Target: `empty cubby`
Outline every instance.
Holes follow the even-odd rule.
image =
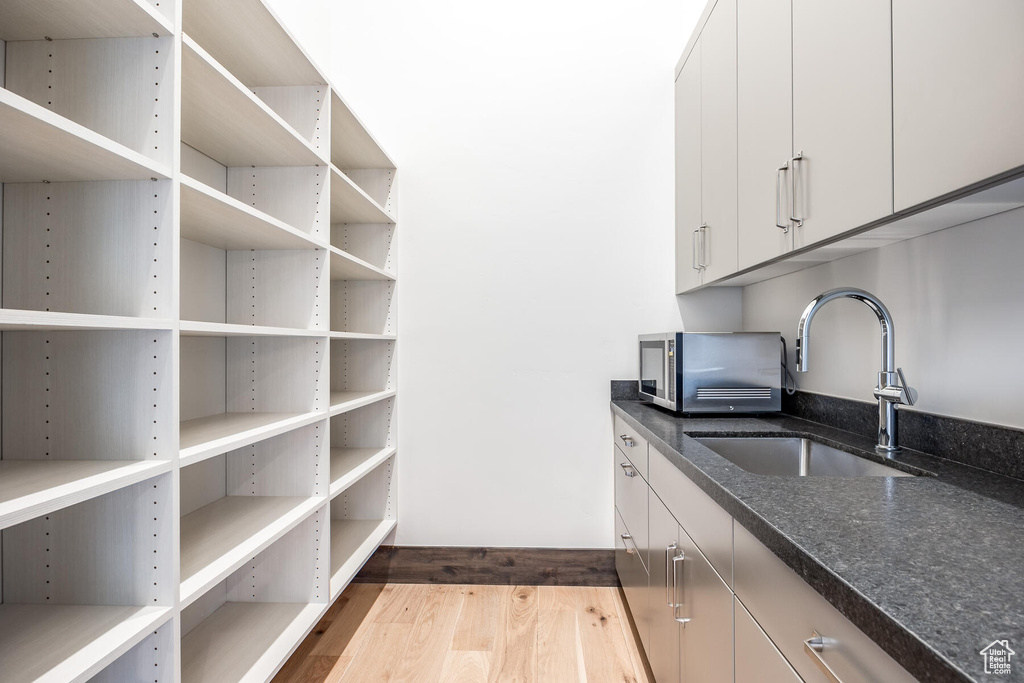
[[[152,36],[145,33],[145,37],[132,37],[48,40],[42,36],[32,40],[11,40],[6,44],[5,86],[7,90],[169,168],[173,158],[175,134],[174,77],[174,38],[170,36]]]
[[[0,576],[0,651],[4,680],[78,680],[74,677],[97,673],[172,616],[175,603],[174,533],[172,475],[167,473],[15,525],[0,531],[0,553],[4,559]]]
[[[330,418],[330,496],[335,497],[385,461],[396,452],[395,398],[388,398],[357,409],[348,411]]]
[[[353,408],[381,393],[394,391],[395,369],[395,341],[375,339],[332,339],[330,343],[330,383],[332,412],[337,412],[343,406],[354,403]]]
[[[326,499],[329,481],[327,423],[321,421],[196,463],[182,468],[180,478],[181,518],[181,602],[187,605],[210,587],[303,520]]]
[[[180,341],[180,441],[182,466],[254,442],[300,425],[296,420],[310,422],[317,417],[311,414],[327,409],[328,388],[325,364],[326,339],[311,337],[182,337]]]
[[[313,628],[327,606],[329,589],[326,560],[327,509],[325,505],[313,512],[306,520],[209,589],[181,612],[181,658],[183,683],[220,683],[224,681],[269,680],[303,637]]]
[[[355,483],[334,497],[330,502],[331,530],[331,598],[338,596],[374,551],[394,529],[396,512],[394,496],[395,485],[393,478],[394,456],[391,456]]]
[[[8,183],[3,186],[3,273],[2,300],[4,308],[25,310],[168,319],[174,317],[174,297],[172,181],[126,181],[42,183]]]

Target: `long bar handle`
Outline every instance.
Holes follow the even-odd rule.
[[[665,558],[666,556],[666,566],[665,583],[667,606],[671,608],[675,608],[674,595],[671,591],[674,590],[674,576],[672,587],[670,587],[669,577],[673,572],[674,567],[672,563],[672,559],[677,548],[676,542],[673,542],[666,547]]]
[[[804,219],[794,215],[797,211],[798,202],[797,189],[799,181],[797,162],[803,163],[803,152],[801,151],[791,158],[789,162],[792,168],[791,185],[791,199],[792,203],[790,209],[790,220],[794,223],[797,228],[803,226]]]
[[[702,223],[697,230],[699,234],[700,238],[699,242],[700,246],[699,250],[700,256],[698,263],[700,270],[705,270],[707,266],[706,260],[707,256],[706,232],[708,227],[706,223]]]
[[[823,658],[820,653],[824,650],[825,640],[818,632],[812,630],[812,637],[804,641],[804,647],[805,651],[812,659],[828,680],[832,683],[843,683],[839,677]]]
[[[700,228],[694,230],[691,237],[692,239],[692,249],[691,264],[693,269],[698,271],[702,270],[702,266],[698,263],[698,256],[697,239]]]
[[[685,590],[684,580],[686,579],[684,575],[682,579],[678,579],[677,569],[677,565],[681,565],[685,573],[685,553],[680,549],[678,555],[672,558],[672,568],[673,598],[675,601],[673,605],[675,621],[684,625],[692,620],[690,617],[679,617],[679,608],[684,606],[684,600],[678,600],[681,589]]]
[[[788,172],[790,166],[788,159],[785,164],[779,167],[776,172],[776,226],[787,235],[791,227],[789,223],[782,224],[782,214],[781,210],[782,198],[782,172]]]

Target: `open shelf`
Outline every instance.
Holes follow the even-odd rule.
[[[397,452],[394,447],[377,448],[373,447],[331,447],[330,452],[330,470],[331,474],[330,497],[333,498],[357,482]]]
[[[240,250],[255,249],[260,250],[321,248],[327,246],[286,223],[187,176],[181,176],[181,237],[224,250]]]
[[[344,280],[373,281],[392,281],[396,279],[394,275],[365,261],[357,258],[331,245],[330,250],[330,277],[332,281]]]
[[[259,166],[326,166],[325,161],[298,132],[186,34],[183,38],[182,117],[182,141],[228,167]]]
[[[233,412],[213,415],[185,421],[180,424],[180,465],[183,467],[243,446],[249,445],[321,420],[325,415],[321,412],[295,413]]]
[[[262,0],[190,0],[183,5],[183,30],[248,87],[326,84],[325,80],[306,53]]]
[[[378,402],[395,396],[397,392],[393,390],[383,390],[379,391],[332,391],[330,413],[333,416]]]
[[[207,322],[182,320],[180,324],[181,336],[236,337],[326,337],[329,333],[323,330],[277,327]]]
[[[182,683],[219,683],[227,681],[266,681],[272,677],[318,621],[325,610],[327,604],[319,603],[226,602],[186,635],[182,638]]]
[[[181,605],[186,606],[217,582],[221,581],[247,561],[306,519],[324,500],[319,497],[236,496],[225,496],[181,518]]]
[[[332,558],[331,599],[335,600],[396,526],[395,519],[373,520],[343,520],[331,519],[331,552]]]
[[[171,22],[146,0],[5,0],[0,6],[0,40],[8,41],[53,40],[72,39],[151,36],[154,32],[160,35],[170,35],[174,32]]]
[[[5,183],[53,181],[132,180],[171,177],[171,169],[164,165],[5,89],[0,88],[0,146],[4,151],[0,158],[0,182]]]
[[[109,316],[45,311],[23,310],[5,308],[0,310],[0,331],[59,331],[140,330],[169,331],[174,328],[174,322],[169,319],[153,319],[123,316]]]
[[[341,169],[394,169],[395,165],[354,113],[337,93],[332,89],[331,120],[331,163]]]
[[[331,164],[331,223],[386,224],[393,224],[395,219],[350,178]]]
[[[397,340],[397,335],[391,334],[380,334],[366,333],[350,332],[330,331],[330,339],[344,339],[392,341]]]
[[[4,561],[0,573],[4,600],[0,608],[0,678],[6,681],[86,681],[174,616],[173,509],[172,473],[165,473],[4,528],[2,535]]]
[[[3,664],[2,678],[9,681],[64,681],[71,683],[88,680],[135,645],[172,616],[174,610],[170,607],[12,604],[0,604],[0,660]]]
[[[148,460],[141,461],[95,460],[62,461],[48,460],[16,460],[0,459],[0,530],[39,516],[130,485],[171,470],[170,461]]]
[[[178,650],[177,645],[178,637],[175,620],[169,620],[153,631],[91,679],[88,683],[123,683],[127,681],[145,681],[152,680],[156,683],[173,681],[175,677],[177,654]]]

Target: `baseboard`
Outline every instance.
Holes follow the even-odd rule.
[[[414,583],[513,585],[619,586],[614,561],[614,549],[568,549],[399,546],[381,546],[368,561],[353,581],[367,583]]]

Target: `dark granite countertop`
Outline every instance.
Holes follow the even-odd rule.
[[[801,434],[877,459],[872,440],[812,422],[782,415],[739,417],[683,417],[638,401],[614,400],[611,408],[848,618],[921,681],[1024,681],[1024,482],[909,450],[896,456],[897,464],[925,469],[937,476],[837,478],[831,477],[771,477],[749,473],[695,441],[694,436],[763,436]],[[1012,662],[1011,675],[986,676],[980,650],[998,638],[1020,653]]]

